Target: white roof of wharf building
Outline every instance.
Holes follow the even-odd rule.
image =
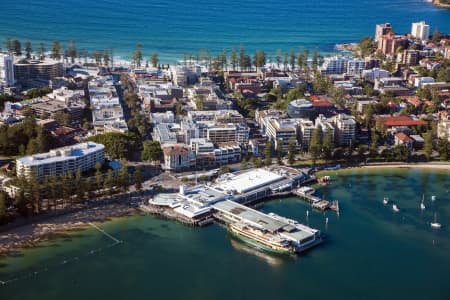
[[[29,166],[45,164],[64,161],[70,159],[74,159],[78,157],[81,157],[99,150],[104,149],[104,145],[91,142],[87,142],[74,145],[69,147],[65,147],[54,149],[49,152],[22,157],[16,160],[24,165]]]
[[[222,182],[216,186],[219,190],[230,191],[235,191],[239,193],[243,193],[259,188],[284,179],[284,177],[277,174],[261,168],[262,169],[255,169],[236,176],[234,176],[229,179]]]

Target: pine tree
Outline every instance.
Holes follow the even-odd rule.
[[[272,161],[271,155],[272,153],[272,148],[271,150],[272,144],[269,138],[269,140],[266,143],[264,151],[265,155],[265,161],[264,161],[266,166],[267,166],[271,165]]]
[[[334,146],[332,133],[330,128],[327,128],[325,134],[323,141],[323,152],[324,158],[328,160],[332,158],[333,150]]]
[[[428,130],[424,135],[424,147],[425,155],[427,158],[427,160],[430,160],[431,158],[433,147],[433,140],[432,131]]]
[[[95,174],[95,181],[96,179],[95,189],[99,192],[103,187],[103,178],[101,170],[101,164],[99,163],[98,162],[95,166],[96,171]]]
[[[115,177],[112,170],[110,169],[109,169],[106,176],[105,181],[105,187],[107,190],[109,196],[111,196],[113,193],[113,189],[115,178],[113,177]]]
[[[82,177],[81,171],[79,168],[76,173],[75,180],[75,186],[77,198],[78,201],[82,201],[84,197],[84,183]]]
[[[237,63],[237,54],[235,49],[233,47],[231,50],[230,58],[230,62],[232,66],[232,70],[235,71]]]
[[[282,139],[278,139],[276,145],[277,143],[276,148],[277,158],[277,162],[280,166],[282,163],[282,143],[283,143]]]
[[[107,50],[104,50],[103,53],[103,64],[106,66],[108,66],[110,62],[110,58],[109,53]]]
[[[280,68],[281,60],[281,49],[277,49],[275,59],[277,64],[277,68]]]
[[[289,141],[288,150],[288,163],[291,165],[293,165],[295,161],[296,147],[296,139],[295,137],[291,137]]]
[[[142,51],[142,45],[140,44],[136,44],[136,49],[133,55],[133,60],[136,67],[139,68],[141,67],[141,63],[143,58]]]
[[[142,190],[142,180],[143,182],[142,174],[142,170],[141,166],[136,166],[134,173],[134,180],[136,191],[141,192]]]
[[[127,188],[129,184],[129,178],[127,166],[125,161],[122,161],[122,165],[119,171],[118,176],[118,185],[122,191],[126,191]]]
[[[156,53],[152,53],[151,56],[150,60],[152,64],[152,67],[155,68],[157,67],[159,59],[158,58],[158,54]]]
[[[29,59],[31,58],[31,54],[32,50],[31,43],[30,41],[26,41],[25,46],[26,58]]]
[[[4,223],[6,221],[7,215],[6,202],[6,198],[4,192],[0,192],[0,224]]]
[[[310,142],[309,149],[313,165],[315,165],[317,159],[320,155],[321,149],[322,149],[321,144],[321,130],[320,126],[316,128],[315,128]]]
[[[71,61],[72,65],[75,61],[76,55],[77,57],[77,52],[75,44],[76,43],[72,40],[69,42],[68,55],[71,59]]]
[[[296,58],[295,50],[293,49],[291,49],[290,52],[290,59],[291,71],[294,71],[295,68]]]
[[[13,52],[13,48],[11,39],[8,37],[6,38],[6,42],[5,44],[7,52],[10,54]]]
[[[437,145],[437,149],[440,155],[440,158],[445,161],[449,160],[448,159],[449,146],[448,137],[449,136],[445,135],[443,137],[439,139]]]
[[[60,46],[59,41],[55,40],[53,43],[51,54],[51,58],[60,60],[59,59],[61,58],[61,44]]]
[[[46,51],[44,43],[41,42],[39,45],[38,51],[39,59],[41,60],[45,59],[45,49]]]
[[[246,170],[248,168],[248,164],[246,158],[243,158],[241,162],[240,168],[242,172],[242,170]]]

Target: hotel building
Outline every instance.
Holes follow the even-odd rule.
[[[83,172],[94,168],[97,163],[103,163],[105,156],[105,149],[104,145],[91,142],[87,142],[72,146],[54,149],[46,153],[37,154],[16,159],[16,164],[17,176],[23,176],[26,178],[30,178],[34,173],[40,181],[46,176],[64,175],[70,172],[74,173],[79,170]]]

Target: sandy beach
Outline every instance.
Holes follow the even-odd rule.
[[[37,243],[65,235],[72,231],[75,231],[87,228],[90,222],[104,222],[116,218],[132,215],[138,213],[137,209],[126,205],[113,203],[79,211],[74,213],[69,213],[64,215],[52,217],[46,220],[17,227],[0,233],[0,256],[2,256],[15,253],[21,249],[35,246]]]
[[[415,168],[424,169],[447,170],[450,170],[450,163],[447,163],[444,162],[440,163],[375,163],[364,165],[356,168],[412,168],[417,169]]]

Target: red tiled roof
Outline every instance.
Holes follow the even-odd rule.
[[[404,133],[402,132],[400,132],[396,134],[395,137],[399,140],[403,142],[414,142],[414,140]]]
[[[317,107],[330,107],[334,105],[328,101],[324,99],[319,99],[321,100],[316,100],[312,101],[312,106]]]
[[[179,145],[175,145],[173,146],[168,146],[163,149],[165,155],[185,155],[189,153],[189,150],[184,146]]]
[[[388,127],[397,126],[408,126],[423,125],[427,125],[427,122],[423,120],[414,120],[407,116],[397,116],[395,117],[386,117],[382,118],[384,125]]]

